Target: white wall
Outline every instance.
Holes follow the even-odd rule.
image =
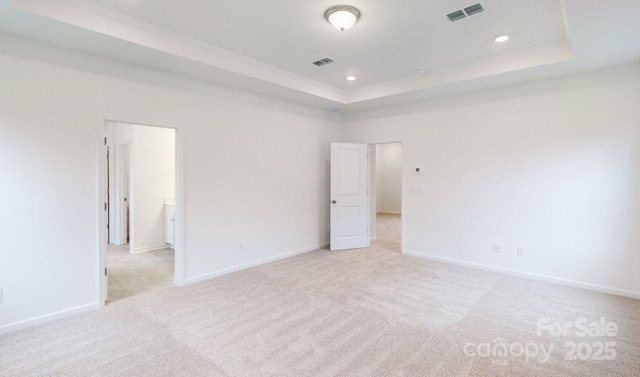
[[[397,214],[401,213],[401,193],[402,151],[402,143],[388,143],[386,144],[376,144],[376,190],[377,194],[376,207],[376,211]]]
[[[335,115],[306,107],[219,87],[207,85],[78,53],[73,53],[0,34],[0,76],[0,206],[0,287],[4,287],[4,301],[0,306],[0,331],[37,318],[97,307],[98,255],[98,216],[103,215],[98,196],[98,176],[100,128],[105,118],[141,124],[176,125],[184,130],[184,173],[185,277],[188,283],[213,273],[315,247],[328,241],[328,167],[330,142],[340,140],[340,122]],[[239,251],[239,241],[244,241],[245,251]]]
[[[406,176],[405,199],[405,251],[418,255],[515,271],[596,285],[595,289],[610,289],[620,293],[640,296],[640,151],[640,65],[632,65],[577,76],[405,106],[345,115],[343,130],[344,141],[373,143],[402,140],[403,171]],[[411,195],[411,187],[425,187],[427,195]],[[493,242],[502,243],[503,251],[500,255],[493,252]],[[526,257],[521,258],[516,255],[518,245],[526,248]],[[411,171],[419,165],[424,172],[419,175]]]
[[[107,122],[107,132],[110,142],[116,146],[114,155],[118,153],[117,146],[127,142],[130,146],[130,175],[131,195],[130,201],[131,231],[131,252],[138,252],[147,251],[166,247],[165,238],[165,222],[164,205],[165,199],[175,199],[175,186],[176,182],[175,171],[175,130],[170,128],[152,127],[113,122]]]
[[[175,130],[166,128],[140,126],[136,125],[133,129],[133,142],[131,151],[132,207],[133,211],[132,216],[133,231],[132,236],[132,252],[138,252],[165,247],[165,223],[164,200],[175,198]]]

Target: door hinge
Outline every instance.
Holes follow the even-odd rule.
[[[104,273],[106,277],[107,275],[107,268],[105,268]]]
[[[107,211],[107,204],[105,201],[104,206],[104,210]]]
[[[107,137],[104,137],[104,145],[107,145]]]

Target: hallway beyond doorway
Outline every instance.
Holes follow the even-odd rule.
[[[401,253],[401,215],[385,213],[378,213],[376,217],[377,225],[377,237],[372,244],[373,247],[380,248],[398,253]]]
[[[107,252],[108,284],[108,297],[107,304],[132,296],[155,290],[174,286],[174,250],[169,248],[135,254],[128,253],[129,245],[118,246],[110,244]]]

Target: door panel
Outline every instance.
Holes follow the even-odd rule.
[[[368,145],[362,144],[332,143],[331,148],[331,218],[331,250],[338,250],[368,247],[370,243],[369,231],[368,166]]]
[[[357,237],[359,234],[361,229],[360,225],[360,213],[361,209],[357,206],[350,207],[339,207],[336,209],[338,212],[338,218],[341,226],[338,231],[339,233],[339,237]]]
[[[360,192],[360,156],[361,150],[338,149],[339,156],[338,183],[338,195],[358,195]]]

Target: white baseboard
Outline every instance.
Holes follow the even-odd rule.
[[[286,253],[267,258],[244,264],[229,268],[208,273],[185,279],[184,281],[184,285],[191,284],[211,279],[212,278],[224,275],[249,268],[272,262],[280,260],[308,252],[320,249],[330,244],[327,242],[315,246]]]
[[[386,214],[397,215],[401,215],[401,212],[391,211],[377,211],[377,214]]]
[[[67,317],[94,310],[101,308],[98,302],[95,302],[90,304],[80,306],[40,316],[0,326],[0,334],[4,334],[10,332],[30,327],[42,324]]]
[[[603,293],[611,294],[636,299],[640,299],[640,292],[631,291],[604,286],[578,281],[537,274],[521,271],[487,265],[471,262],[431,255],[410,251],[404,250],[403,255],[411,256],[434,261],[468,267],[520,277],[577,288]]]
[[[129,252],[132,254],[135,254],[152,251],[158,250],[165,249],[170,247],[170,245],[166,243],[162,243],[164,244],[161,244],[149,246],[135,248]]]

